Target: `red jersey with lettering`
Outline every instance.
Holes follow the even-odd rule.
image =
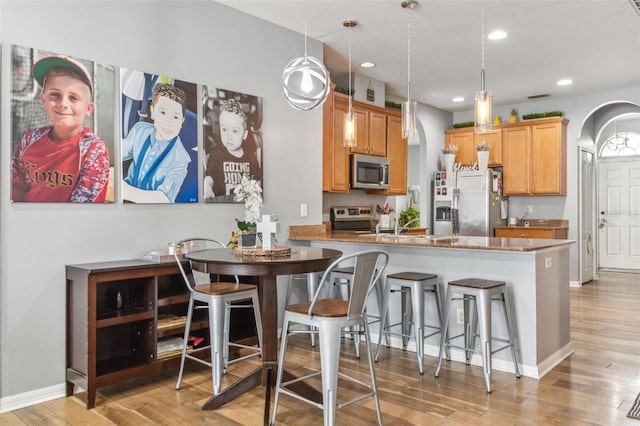
[[[12,201],[67,202],[104,202],[106,195],[110,164],[109,155],[103,140],[85,128],[82,133],[64,141],[54,141],[49,138],[50,126],[28,131],[17,148],[13,158],[11,170],[12,194]]]

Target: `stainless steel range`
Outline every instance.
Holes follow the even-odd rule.
[[[347,207],[330,207],[330,218],[332,230],[372,231],[372,226],[371,221],[373,218],[373,211],[371,207],[356,207],[351,206]]]

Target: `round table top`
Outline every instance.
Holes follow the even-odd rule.
[[[341,251],[332,249],[302,246],[293,246],[290,254],[274,256],[261,256],[236,254],[231,248],[218,248],[202,250],[186,253],[185,257],[192,262],[192,268],[204,272],[229,273],[240,275],[258,275],[267,274],[271,275],[310,272],[322,270],[342,255]]]

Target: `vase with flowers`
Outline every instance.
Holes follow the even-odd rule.
[[[458,146],[451,144],[445,146],[442,150],[444,156],[445,170],[448,171],[453,171],[453,168],[458,150]]]
[[[488,168],[489,148],[487,141],[483,141],[476,146],[478,163],[478,170],[485,170]]]
[[[376,212],[378,215],[378,223],[382,229],[390,229],[390,213],[395,211],[388,203],[383,207],[379,206],[381,205],[376,205]]]
[[[244,174],[239,184],[234,187],[234,199],[238,202],[244,202],[245,206],[245,212],[243,220],[235,219],[238,227],[238,246],[243,247],[256,247],[256,237],[257,223],[261,217],[262,197],[262,189],[258,181]]]

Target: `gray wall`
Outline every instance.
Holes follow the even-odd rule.
[[[13,44],[39,48],[118,66],[172,76],[182,80],[235,90],[264,98],[264,165],[265,199],[263,213],[277,213],[282,225],[279,241],[285,242],[287,225],[320,223],[322,216],[321,161],[312,160],[322,158],[322,111],[300,112],[291,108],[282,95],[280,80],[285,64],[304,53],[304,37],[210,1],[4,1],[0,2],[0,41],[2,45],[2,82],[0,175],[0,357],[0,410],[16,401],[9,397],[44,389],[51,393],[64,394],[65,362],[65,264],[133,258],[146,251],[165,248],[168,242],[198,234],[225,239],[235,227],[234,218],[243,216],[243,205],[136,205],[116,203],[111,205],[83,205],[26,203],[10,204],[9,199],[10,118],[9,91],[9,46]],[[322,44],[309,39],[309,54],[322,58]],[[299,203],[308,203],[308,218],[299,219]]]

